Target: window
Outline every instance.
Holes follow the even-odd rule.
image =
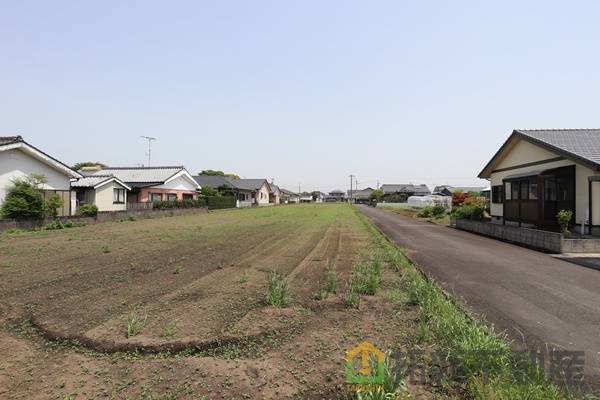
[[[549,201],[555,201],[557,197],[557,193],[556,182],[554,179],[546,179],[545,182],[545,187],[544,200]]]
[[[505,200],[512,200],[511,196],[512,194],[511,188],[511,184],[510,182],[506,182],[505,185]]]
[[[125,189],[115,188],[113,190],[113,204],[124,204],[125,202]]]
[[[167,194],[167,200],[170,201],[177,201],[177,194],[176,194],[171,193]]]
[[[511,199],[513,200],[517,200],[519,199],[519,195],[520,187],[519,182],[513,182],[511,185],[511,192],[512,190]]]
[[[503,201],[503,187],[502,185],[492,186],[492,203],[502,203]]]
[[[162,194],[160,193],[150,193],[150,201],[153,202],[158,201],[162,201]]]
[[[183,200],[193,200],[193,195],[191,194],[183,194]]]
[[[531,181],[529,183],[529,200],[537,200],[538,198],[538,186],[537,182]]]
[[[521,181],[520,184],[520,191],[521,189],[520,195],[520,199],[524,200],[529,199],[529,181]]]

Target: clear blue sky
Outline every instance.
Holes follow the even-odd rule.
[[[22,134],[28,141],[67,163],[97,159],[111,165],[133,165],[145,162],[145,144],[139,135],[157,136],[153,154],[153,165],[184,164],[192,173],[202,169],[220,169],[247,177],[272,177],[283,187],[323,190],[348,187],[348,173],[357,174],[360,187],[380,183],[477,184],[476,174],[514,128],[561,128],[598,127],[600,88],[600,2],[504,1],[500,2],[366,1],[216,1],[207,2],[121,1],[108,2],[2,1],[0,10],[0,135]]]

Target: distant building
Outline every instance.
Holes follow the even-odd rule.
[[[474,187],[462,186],[460,187],[448,185],[441,185],[434,187],[433,194],[445,196],[452,196],[453,193],[457,191],[467,193],[471,192],[476,193],[482,193],[487,187]]]
[[[345,200],[345,195],[343,191],[339,190],[334,190],[330,192],[329,193],[329,194],[325,196],[325,201],[328,202],[340,202]]]
[[[382,201],[387,202],[407,202],[408,197],[415,196],[426,196],[432,194],[428,187],[424,184],[415,185],[413,184],[383,184],[380,189],[384,192],[383,196]]]

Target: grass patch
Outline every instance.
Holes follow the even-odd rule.
[[[238,281],[240,284],[244,284],[244,283],[248,282],[249,278],[249,275],[247,271],[244,271],[240,276]]]
[[[268,275],[267,302],[269,304],[276,307],[286,307],[289,303],[289,293],[287,281],[283,275],[274,271],[270,271]]]
[[[513,353],[508,338],[495,332],[492,327],[473,319],[452,300],[446,296],[436,283],[426,279],[399,248],[387,240],[364,215],[357,211],[358,217],[362,220],[373,235],[375,247],[383,250],[386,261],[403,272],[405,284],[412,302],[419,307],[418,336],[431,339],[437,348],[454,367],[448,382],[450,388],[468,393],[469,397],[475,399],[514,400],[565,400],[581,398],[578,394],[559,389],[537,363]],[[585,399],[598,399],[589,394]]]

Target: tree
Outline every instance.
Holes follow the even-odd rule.
[[[371,199],[374,199],[378,201],[384,196],[384,194],[383,190],[379,189],[375,189],[371,194]]]
[[[47,199],[45,201],[45,209],[48,215],[55,219],[58,217],[58,209],[63,207],[64,202],[61,196],[55,193]]]
[[[203,170],[199,172],[199,175],[210,176],[219,176],[228,177],[234,179],[240,179],[240,178],[237,174],[229,173],[224,173],[223,171],[217,170],[213,170],[207,169],[209,170]]]
[[[217,188],[218,192],[223,196],[232,197],[230,196],[235,196],[235,193],[232,187],[226,185],[222,185]]]
[[[4,217],[18,219],[40,219],[44,218],[46,207],[44,200],[43,192],[40,186],[47,181],[45,177],[41,175],[32,175],[26,178],[14,180],[8,191],[1,209],[1,213]]]
[[[214,196],[218,195],[218,193],[216,189],[210,186],[205,186],[207,185],[201,187],[201,194],[205,196]]]
[[[97,166],[102,168],[103,169],[108,167],[104,164],[100,162],[92,162],[88,161],[86,162],[80,162],[75,164],[72,168],[73,170],[77,171],[85,167],[93,167]]]

